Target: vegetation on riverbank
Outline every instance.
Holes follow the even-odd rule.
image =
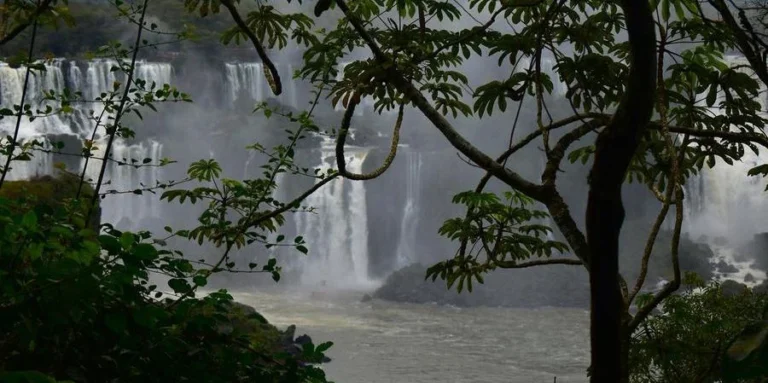
[[[231,325],[231,297],[223,291],[198,299],[194,293],[214,272],[264,272],[279,281],[280,267],[275,259],[239,271],[230,256],[234,248],[288,246],[303,254],[310,252],[302,237],[269,239],[285,221],[284,214],[311,209],[301,206],[303,199],[337,177],[355,181],[371,180],[386,172],[395,157],[405,109],[417,109],[469,162],[487,172],[476,187],[453,197],[467,214],[446,221],[439,233],[458,244],[456,255],[427,269],[427,276],[461,290],[482,282],[488,272],[550,265],[577,266],[590,278],[592,382],[629,382],[632,336],[650,322],[663,329],[669,324],[651,314],[656,310],[678,307],[696,312],[696,298],[676,306],[673,295],[683,282],[680,255],[686,181],[707,167],[726,166],[768,146],[763,131],[767,121],[758,101],[761,85],[768,85],[767,44],[720,0],[708,1],[724,22],[711,22],[691,0],[602,2],[597,0],[549,1],[470,0],[469,9],[440,1],[321,0],[314,4],[314,17],[302,9],[280,9],[260,3],[247,9],[230,0],[184,0],[184,8],[157,8],[157,23],[147,9],[165,1],[113,1],[124,25],[111,24],[103,8],[78,8],[87,15],[75,37],[93,54],[118,59],[113,71],[127,74],[125,83],[116,82],[95,101],[104,105],[109,114],[95,123],[106,145],[96,149],[93,137],[84,139],[83,157],[103,156],[91,196],[78,192],[70,202],[52,206],[16,198],[0,198],[0,299],[2,334],[0,368],[3,372],[36,370],[59,379],[82,381],[192,380],[197,381],[324,381],[323,371],[307,363],[320,362],[329,344],[303,343],[301,357],[276,349],[273,329]],[[336,142],[336,171],[314,172],[293,163],[294,147],[308,133],[321,133],[312,116],[315,109],[288,115],[287,142],[268,149],[257,143],[247,148],[267,157],[261,178],[244,180],[225,179],[215,158],[193,162],[182,182],[147,187],[162,190],[162,199],[176,204],[205,202],[207,206],[191,230],[167,228],[168,238],[153,238],[149,232],[125,233],[105,223],[98,232],[88,224],[102,187],[113,141],[134,136],[123,117],[134,112],[140,119],[159,102],[191,102],[187,95],[168,84],[156,84],[133,78],[139,53],[190,38],[189,24],[210,26],[223,42],[251,46],[263,64],[265,79],[274,95],[283,93],[283,82],[294,74],[279,73],[268,53],[291,46],[304,51],[300,75],[316,86],[317,101],[323,95],[346,109],[339,129],[329,129]],[[55,55],[82,55],[83,49],[55,40],[54,23],[76,21],[66,0],[6,1],[0,11],[0,43],[19,67],[26,66],[25,89],[31,72],[43,70],[35,63],[42,43]],[[345,165],[345,144],[360,99],[374,96],[376,109],[398,111],[389,152],[380,167],[366,174],[354,174]],[[639,182],[657,199],[659,212],[647,237],[636,280],[619,273],[620,233],[625,219],[621,188],[626,182]],[[486,153],[463,136],[462,118],[486,121],[494,113],[505,113],[512,103],[537,110],[529,130],[519,134],[516,117],[502,136],[508,144],[500,156]],[[37,113],[26,102],[0,110],[0,116],[15,120],[14,132],[2,141],[2,153],[17,161],[30,158],[18,141],[21,119],[72,111],[72,94],[45,94],[57,107]],[[764,362],[766,333],[757,321],[721,352],[723,371],[743,361]],[[642,294],[661,227],[673,215],[668,255],[671,282],[650,296]],[[566,160],[588,166],[586,215],[574,214],[561,183]],[[163,244],[171,237],[214,247],[220,257],[213,264],[192,261]],[[292,200],[276,201],[277,176],[284,173],[312,178],[315,185]],[[740,50],[756,77],[723,62],[727,50]],[[489,63],[500,70],[471,81],[466,65]],[[103,34],[121,35],[130,30],[131,44],[101,41]],[[526,147],[540,154],[536,161],[509,160]],[[372,54],[349,64],[341,77],[337,65],[351,56],[358,59],[360,47]],[[548,106],[554,98],[566,105],[567,116],[553,116]],[[544,163],[539,177],[525,178],[530,163]],[[151,275],[167,276],[169,291],[152,284]],[[498,194],[484,189],[494,179],[507,188]],[[768,175],[767,164],[749,169],[749,176]],[[0,190],[8,185],[9,159],[3,166]],[[150,159],[140,165],[165,166],[169,161]],[[746,320],[729,326],[731,337]],[[266,116],[280,112],[260,105]],[[334,13],[331,23],[315,21]],[[542,70],[549,55],[552,71]],[[144,33],[162,36],[150,42]]]

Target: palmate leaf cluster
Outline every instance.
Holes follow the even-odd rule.
[[[506,192],[503,200],[493,193],[480,193],[471,191],[457,194],[453,199],[454,203],[466,206],[469,212],[465,217],[458,217],[447,220],[439,230],[440,234],[450,239],[461,243],[461,247],[456,257],[431,266],[427,271],[427,278],[437,279],[438,277],[446,281],[449,289],[455,284],[459,293],[464,287],[471,292],[473,278],[480,283],[484,282],[483,275],[498,268],[513,268],[530,258],[547,258],[557,253],[562,253],[568,250],[567,245],[547,238],[552,231],[550,227],[535,221],[542,222],[550,215],[542,211],[531,209],[532,200],[520,193]]]

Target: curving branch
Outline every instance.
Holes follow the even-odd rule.
[[[564,200],[551,185],[540,185],[527,180],[500,163],[482,152],[463,137],[427,100],[417,88],[391,65],[391,60],[382,50],[372,36],[367,32],[362,23],[349,9],[344,0],[335,0],[338,7],[345,15],[347,19],[369,48],[377,61],[387,68],[387,74],[392,84],[405,95],[406,99],[412,102],[446,138],[450,143],[469,159],[495,177],[511,187],[522,192],[532,198],[547,205],[553,218],[561,231],[567,238],[576,256],[588,267],[589,263],[589,254],[586,239],[576,224]],[[463,250],[467,244],[462,244]]]
[[[740,17],[744,25],[739,23],[731,12],[731,10],[724,0],[706,0],[717,11],[726,27],[730,30],[734,37],[737,47],[750,64],[751,68],[764,84],[768,85],[768,70],[765,53],[768,51],[760,52],[762,42],[759,36],[752,34],[751,36],[747,33],[752,29],[751,25],[745,17]]]
[[[436,110],[416,87],[399,72],[391,62],[390,58],[382,51],[378,44],[367,31],[358,17],[351,12],[344,0],[335,0],[337,5],[372,52],[376,60],[383,65],[392,84],[411,102],[415,105],[446,138],[449,142],[463,154],[479,166],[490,171],[493,175],[512,187],[539,201],[545,201],[548,197],[545,188],[526,179],[495,161],[464,138],[440,112]]]
[[[222,4],[227,8],[233,19],[238,26],[246,35],[251,41],[265,67],[264,73],[266,77],[271,89],[275,95],[280,95],[282,92],[282,83],[278,72],[274,64],[268,56],[263,46],[258,38],[248,26],[242,18],[232,0],[220,0]]]
[[[404,104],[400,105],[397,119],[394,128],[389,153],[380,167],[370,173],[362,174],[358,174],[350,172],[346,169],[346,160],[344,154],[344,147],[353,115],[359,99],[359,95],[355,95],[350,100],[342,120],[342,125],[337,138],[335,150],[338,172],[345,178],[353,180],[370,180],[378,177],[384,173],[392,164],[396,156],[399,140],[399,136],[404,114]]]
[[[259,216],[255,217],[254,221],[249,224],[248,227],[252,227],[275,217],[289,210],[297,205],[307,198],[316,191],[337,177],[340,173],[334,173],[334,174],[327,176],[290,202],[277,209],[268,212]]]

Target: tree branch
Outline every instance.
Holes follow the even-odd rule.
[[[242,18],[232,0],[221,0],[222,5],[226,7],[230,13],[233,19],[238,26],[246,35],[250,39],[262,62],[268,69],[265,73],[271,75],[271,79],[267,76],[268,81],[274,94],[279,96],[282,92],[282,83],[278,72],[274,64],[268,56],[261,42],[251,30]]]
[[[708,3],[717,10],[721,17],[723,22],[733,34],[739,49],[744,56],[749,62],[752,70],[754,71],[764,84],[768,85],[768,68],[763,56],[756,50],[749,37],[739,24],[732,14],[727,4],[722,0],[708,0]]]
[[[54,0],[43,0],[43,1],[32,14],[29,19],[13,28],[9,33],[0,40],[0,46],[4,45],[12,40],[25,30],[28,27],[34,23],[41,14],[49,9],[53,1]]]
[[[526,180],[518,174],[506,168],[484,153],[468,141],[452,126],[450,122],[431,105],[417,88],[400,73],[396,69],[391,61],[368,32],[364,28],[361,22],[349,9],[344,0],[335,0],[339,8],[345,15],[355,30],[367,44],[377,61],[385,66],[392,84],[427,117],[455,148],[479,166],[488,170],[491,174],[515,189],[520,191],[534,199],[543,202],[548,195],[542,186]]]
[[[517,263],[513,261],[499,261],[495,263],[498,267],[506,269],[516,269],[525,268],[544,265],[583,265],[583,262],[577,259],[562,259],[554,258],[556,259],[534,260],[521,263]]]
[[[353,180],[370,180],[378,177],[386,171],[391,165],[396,157],[399,138],[399,134],[403,120],[404,112],[404,104],[400,104],[398,115],[393,131],[390,148],[388,155],[381,166],[375,170],[367,174],[358,174],[349,172],[346,168],[346,160],[344,154],[344,146],[346,141],[347,135],[355,109],[358,103],[359,95],[353,95],[347,106],[337,138],[335,150],[338,172],[345,178]]]
[[[696,129],[670,126],[668,131],[675,133],[687,134],[694,137],[700,137],[721,138],[735,142],[746,143],[757,143],[764,147],[768,148],[768,136],[757,133],[750,133],[727,131],[700,130]],[[654,125],[653,128],[658,128],[658,125]]]

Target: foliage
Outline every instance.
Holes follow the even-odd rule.
[[[488,172],[474,192],[459,194],[454,201],[466,205],[467,215],[447,221],[440,233],[460,242],[456,256],[430,269],[430,274],[462,289],[464,279],[482,281],[482,273],[498,268],[562,263],[589,266],[601,242],[617,241],[623,217],[620,196],[621,182],[640,182],[659,199],[660,213],[648,240],[641,268],[646,269],[658,231],[672,205],[675,209],[675,227],[670,251],[672,264],[676,266],[683,214],[682,187],[705,167],[742,160],[748,149],[757,153],[760,146],[768,147],[762,131],[766,121],[755,100],[761,87],[743,68],[728,66],[723,57],[727,49],[742,48],[728,24],[707,22],[697,1],[669,0],[649,2],[656,15],[652,21],[645,2],[605,2],[594,0],[471,0],[467,7],[438,0],[323,0],[315,3],[314,20],[302,11],[259,2],[249,7],[237,0],[185,0],[185,10],[203,17],[217,17],[223,5],[236,24],[221,33],[222,43],[251,42],[267,68],[270,64],[265,49],[278,49],[292,44],[303,48],[304,67],[298,73],[336,103],[348,108],[340,131],[348,130],[354,107],[366,95],[374,98],[377,111],[405,106],[418,108],[464,156]],[[188,181],[200,184],[190,190],[173,188],[162,195],[170,201],[208,203],[195,228],[168,231],[175,236],[211,243],[221,249],[221,258],[207,270],[187,270],[171,279],[173,289],[182,296],[168,307],[183,308],[198,286],[203,286],[209,273],[232,269],[230,250],[256,243],[271,246],[283,244],[284,236],[269,244],[265,234],[279,229],[283,213],[301,209],[300,200],[339,174],[307,174],[319,181],[307,193],[290,202],[275,201],[272,196],[277,173],[308,173],[292,163],[294,146],[306,130],[314,129],[310,112],[294,118],[301,128],[288,133],[290,144],[269,151],[257,144],[250,148],[270,157],[262,179],[239,181],[219,178],[220,169],[215,161],[199,161],[189,168]],[[590,199],[617,196],[614,202],[593,204],[591,213],[611,220],[587,220],[587,233],[603,230],[615,237],[589,241],[564,201],[557,183],[564,158],[584,164],[601,160],[602,168],[594,168],[589,186],[599,189],[601,177],[609,177],[605,190],[590,189]],[[481,120],[506,111],[512,103],[536,109],[536,119],[520,138],[516,121],[509,125],[509,147],[497,160],[480,151],[453,126],[471,118]],[[603,313],[626,319],[620,326],[629,334],[680,284],[679,268],[674,266],[673,282],[649,299],[644,299],[636,316],[629,315],[629,307],[645,282],[645,271],[632,285],[617,276],[614,250],[595,262],[605,262],[611,286],[593,296],[600,298],[620,289],[624,299],[608,299]],[[132,86],[142,95],[154,94],[155,86],[130,81],[98,101],[116,103],[114,120],[104,125],[110,138],[131,136],[119,120],[122,115],[173,97],[168,87],[158,100],[133,97]],[[510,159],[521,149],[536,145],[542,149],[544,163],[539,183],[525,179]],[[575,258],[526,259],[565,251],[567,245],[542,239],[551,230],[540,224],[546,214],[530,209],[532,200],[544,205]],[[144,25],[147,10],[136,2],[114,2],[121,15],[144,31],[156,31],[157,25]],[[501,68],[479,82],[462,72],[478,62]],[[500,179],[510,190],[507,201],[483,191],[490,178]],[[644,116],[631,116],[627,113],[644,108],[628,103],[639,98],[656,109],[649,125]],[[629,20],[642,13],[649,16],[647,24],[656,29],[639,36]],[[133,243],[109,229],[105,235],[120,239],[120,249],[111,242],[109,252],[132,252]],[[276,95],[281,92],[280,78],[273,66],[263,72]],[[106,52],[122,58],[140,48],[109,44]],[[558,99],[571,116],[554,116],[549,107]],[[29,115],[29,108],[20,106],[1,115]],[[279,276],[279,268],[271,261],[260,270]],[[306,254],[307,250],[301,238],[287,244]],[[658,57],[652,68],[637,66],[638,61]],[[92,263],[94,255],[85,249],[77,256]],[[635,76],[658,74],[657,81],[640,81]],[[354,58],[339,77],[338,63]],[[369,48],[373,56],[360,59],[359,48]],[[636,54],[644,38],[651,51]],[[12,155],[18,144],[10,141],[4,152]],[[22,26],[31,11],[13,20]],[[622,341],[607,331],[611,346]],[[132,64],[115,69],[132,74]],[[343,154],[344,140],[337,142],[337,153]],[[750,174],[761,174],[765,168],[757,166]],[[322,19],[333,11],[333,22]]]
[[[5,182],[0,190],[0,197],[12,200],[16,200],[23,204],[28,200],[34,205],[43,205],[50,209],[54,209],[60,205],[66,206],[71,200],[76,198],[79,185],[79,178],[72,174],[64,172],[61,172],[55,177],[47,175],[43,176],[38,176],[29,180],[9,181]],[[92,230],[98,230],[100,223],[100,209],[97,207],[91,215],[88,225]],[[85,189],[82,193],[83,198],[89,199],[93,195],[94,191],[90,185],[85,185]],[[81,206],[85,213],[88,209]]]
[[[38,37],[38,50],[47,56],[58,57],[88,57],[98,51],[100,47],[108,44],[116,36],[129,35],[134,33],[131,22],[125,17],[130,15],[123,7],[117,7],[114,1],[94,1],[90,2],[69,0],[67,4],[63,3],[56,8],[59,15],[67,16],[68,24],[60,23],[59,27],[43,30]],[[175,1],[156,1],[151,4],[149,15],[155,26],[151,29],[161,33],[152,37],[150,43],[151,48],[141,53],[146,57],[152,57],[167,52],[187,52],[193,50],[199,50],[209,53],[211,57],[215,57],[224,49],[218,41],[218,34],[230,25],[225,17],[218,17],[202,20],[194,15],[185,14],[182,3]],[[25,30],[19,37],[0,47],[0,56],[15,56],[19,51],[24,51],[31,31]]]
[[[201,160],[190,165],[187,179],[137,187],[133,190],[101,190],[106,164],[111,161],[133,168],[170,165],[171,159],[115,159],[109,154],[115,140],[129,140],[135,137],[128,114],[143,120],[145,110],[157,111],[157,102],[191,102],[190,97],[169,84],[155,84],[133,76],[139,50],[152,45],[141,38],[143,32],[159,33],[155,24],[146,23],[147,3],[115,1],[113,5],[121,17],[138,26],[135,46],[112,41],[99,48],[95,55],[113,58],[116,63],[111,70],[119,80],[94,100],[84,100],[82,93],[46,91],[39,107],[22,97],[21,105],[1,109],[0,118],[14,118],[16,130],[2,141],[0,148],[7,158],[0,181],[0,381],[50,380],[95,381],[326,382],[323,371],[313,365],[324,362],[331,341],[316,346],[305,338],[297,355],[293,339],[289,340],[257,313],[244,313],[224,289],[199,298],[195,296],[213,274],[225,271],[267,273],[279,281],[280,268],[274,258],[262,265],[250,264],[248,270],[235,270],[230,258],[230,250],[257,243],[268,247],[285,245],[282,234],[272,243],[266,236],[283,225],[282,213],[303,209],[299,203],[310,193],[285,203],[272,198],[278,174],[288,172],[322,179],[332,180],[333,174],[312,173],[293,164],[294,148],[305,132],[315,128],[308,111],[289,118],[300,127],[289,135],[289,143],[268,149],[257,143],[249,148],[271,158],[264,166],[263,178],[239,181],[221,178],[221,169],[215,160]],[[82,158],[102,160],[98,180],[87,180],[84,173],[23,181],[5,181],[13,161],[30,161],[35,154],[62,153],[63,143],[37,139],[17,142],[20,121],[71,113],[76,102],[94,102],[103,105],[103,112],[89,115],[96,128],[91,138],[83,140]],[[117,193],[141,194],[164,189],[163,198],[182,203],[204,201],[209,204],[199,217],[198,226],[176,231],[166,226],[169,236],[155,239],[148,231],[128,232],[116,230],[111,224],[89,225],[84,217],[98,214],[98,199]],[[212,244],[222,257],[214,264],[186,259],[182,251],[169,249],[166,242],[176,237]],[[29,54],[17,57],[12,65],[26,68],[26,78],[46,67],[34,58],[34,38],[30,40]],[[297,236],[290,244],[303,254],[309,252],[302,238]],[[46,2],[26,13],[48,12],[54,3]],[[199,186],[186,190],[177,186],[188,181]],[[158,287],[157,278],[167,278],[167,288]],[[21,17],[19,26],[28,21]]]
[[[40,371],[57,378],[78,381],[200,381],[282,381],[323,380],[321,371],[303,363],[322,360],[322,353],[329,345],[321,345],[300,359],[289,356],[275,341],[276,330],[256,324],[222,327],[238,314],[231,307],[232,297],[222,290],[200,299],[173,300],[169,296],[188,293],[187,277],[198,282],[208,274],[173,252],[154,246],[147,232],[133,233],[116,231],[107,225],[104,233],[95,238],[93,230],[69,219],[76,211],[2,198],[0,204],[1,279],[3,332],[0,343],[0,371]],[[167,284],[173,291],[163,292],[148,279],[154,272],[172,277]],[[13,213],[20,208],[27,210],[24,214]],[[263,319],[258,315],[255,320],[262,324]]]
[[[465,285],[468,291],[472,292],[472,278],[483,284],[483,274],[498,268],[511,268],[532,257],[549,257],[555,252],[564,252],[568,248],[564,244],[546,239],[551,230],[548,226],[530,222],[534,220],[543,220],[549,216],[545,212],[527,209],[533,201],[520,193],[506,192],[504,203],[493,193],[464,192],[454,196],[453,202],[467,206],[470,212],[466,218],[455,218],[446,221],[438,232],[454,241],[461,241],[463,246],[470,246],[479,250],[437,264],[427,269],[426,276],[434,281],[439,277],[446,280],[449,288],[456,282],[459,293]]]
[[[650,316],[638,329],[633,336],[630,350],[632,381],[640,383],[645,382],[710,382],[727,381],[722,368],[726,352],[744,328],[755,323],[768,306],[768,295],[752,293],[748,290],[734,294],[725,293],[718,283],[706,283],[694,275],[688,275],[686,279],[686,288],[679,294],[667,298],[657,314]],[[753,367],[741,371],[756,371]]]

